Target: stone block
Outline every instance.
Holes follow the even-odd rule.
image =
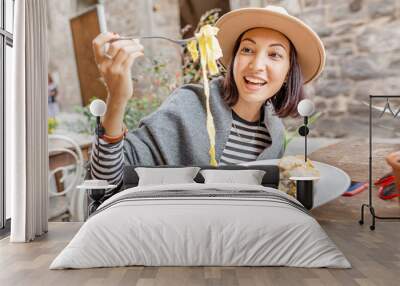
[[[376,79],[380,78],[384,76],[384,72],[380,71],[376,63],[370,57],[364,56],[358,56],[354,57],[348,57],[342,60],[341,69],[343,78],[349,78],[355,80],[362,80],[374,78]]]
[[[393,59],[391,59],[389,66],[389,68],[397,71],[400,71],[400,58],[395,59],[397,58]]]
[[[374,26],[365,28],[363,32],[358,36],[356,41],[360,52],[373,53],[380,53],[398,51],[400,50],[400,19],[396,20],[397,21],[383,23],[379,25]]]
[[[313,9],[308,9],[299,15],[297,16],[313,29],[317,32],[318,32],[318,30],[324,31],[322,30],[329,30],[327,19],[327,15],[325,7],[320,6],[322,7],[317,7]]]
[[[368,6],[368,12],[371,18],[377,18],[385,16],[395,16],[396,6],[396,0],[380,0],[376,1],[369,1]]]
[[[349,21],[349,22],[340,23],[332,27],[334,35],[339,36],[337,35],[348,34],[352,32],[353,24],[353,23]]]
[[[325,116],[321,118],[315,123],[313,133],[318,135],[322,137],[333,138],[341,138],[347,135],[339,121],[338,118]]]
[[[327,109],[327,105],[326,101],[316,101],[315,103],[315,107],[317,111],[319,111],[323,112]]]
[[[321,97],[328,98],[335,97],[341,95],[346,95],[346,96],[350,95],[351,88],[351,84],[346,80],[340,79],[326,79],[328,80],[323,80],[318,82],[318,83],[315,87],[315,91],[316,95]]]
[[[321,75],[324,79],[339,79],[340,77],[340,70],[337,68],[331,65],[332,66],[326,66],[322,72]]]
[[[355,91],[354,93],[355,99],[361,101],[361,100],[368,101],[369,99],[369,95],[400,95],[400,83],[399,78],[395,76],[396,77],[389,77],[378,80],[370,80],[360,81],[355,84]],[[400,105],[400,99],[399,102]]]
[[[319,5],[320,5],[320,0],[304,0],[303,2],[305,7],[315,7]]]
[[[359,0],[352,0],[354,1],[335,2],[337,1],[331,2],[329,9],[329,16],[330,14],[329,22],[347,21],[349,20],[353,21],[362,19],[367,17],[367,11],[366,4]]]
[[[347,104],[348,108],[348,114],[351,116],[358,117],[362,117],[366,119],[369,117],[369,107],[365,104],[363,102],[359,102],[355,101],[356,102],[350,102]]]
[[[376,82],[376,80],[361,80],[363,81],[358,81],[353,84],[355,85],[354,96],[355,100],[359,101],[363,101],[368,102],[370,93],[371,94],[374,93],[375,86]]]
[[[322,38],[328,37],[333,34],[333,29],[329,27],[325,26],[322,26],[314,28],[314,30],[318,35],[318,36]]]

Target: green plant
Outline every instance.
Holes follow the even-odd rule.
[[[150,98],[146,97],[141,98],[132,98],[128,103],[124,117],[124,122],[129,130],[137,128],[141,119],[147,115],[151,113],[157,109],[162,103],[159,97]]]
[[[48,120],[48,134],[52,134],[57,127],[59,123],[58,122],[55,118],[51,117],[49,117]]]
[[[78,133],[89,134],[94,134],[95,129],[96,125],[96,119],[91,113],[89,109],[89,105],[88,105],[84,107],[80,106],[75,106],[74,109],[75,112],[81,115],[79,119],[74,122],[67,125],[67,129],[69,129],[74,132]],[[95,98],[95,97],[90,100],[91,101],[97,98]]]
[[[144,96],[157,97],[162,98],[166,98],[176,87],[180,85],[181,75],[179,71],[174,74],[168,70],[168,66],[171,64],[171,60],[167,61],[162,58],[162,54],[160,56],[152,58],[146,58],[139,63],[138,64],[136,70],[136,74],[133,79],[135,83],[135,85],[139,85],[139,93]]]
[[[132,130],[137,128],[141,119],[155,110],[161,105],[161,100],[157,97],[147,97],[137,98],[133,97],[128,101],[123,121],[128,129]],[[75,132],[87,134],[94,134],[96,125],[96,119],[91,113],[89,109],[90,104],[84,107],[78,106],[74,108],[75,112],[81,115],[81,118],[74,123],[67,127]],[[92,101],[97,98],[93,97],[90,101]]]

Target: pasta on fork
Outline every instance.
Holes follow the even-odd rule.
[[[210,95],[210,90],[208,78],[208,73],[211,75],[215,75],[219,73],[216,61],[222,57],[222,51],[216,37],[219,29],[206,24],[200,29],[199,33],[195,33],[196,40],[193,40],[188,43],[187,47],[192,57],[193,61],[197,61],[200,53],[200,62],[201,64],[204,89],[206,100],[207,118],[206,123],[210,144],[209,154],[210,156],[210,165],[217,166],[215,150],[215,126],[210,107],[210,103],[209,99]]]

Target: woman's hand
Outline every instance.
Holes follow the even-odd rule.
[[[111,41],[118,39],[119,35],[112,33],[105,33],[97,36],[93,41],[93,48],[96,62],[99,70],[108,90],[109,95],[107,99],[107,109],[102,121],[103,126],[105,129],[105,134],[112,137],[119,136],[123,130],[123,119],[126,106],[128,101],[133,96],[133,89],[131,75],[131,67],[134,63],[135,59],[143,55],[143,47],[138,40],[129,40]]]
[[[100,34],[93,40],[93,47],[95,59],[100,73],[105,83],[109,93],[110,101],[121,103],[125,103],[133,96],[133,89],[131,75],[131,68],[134,62],[138,57],[143,56],[143,47],[139,42],[139,40],[129,40],[111,41],[116,40],[120,37],[118,34],[108,32]]]

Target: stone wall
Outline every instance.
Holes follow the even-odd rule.
[[[325,0],[275,0],[271,1],[233,0],[231,6],[244,7],[250,5],[264,7],[268,4],[284,6],[290,14],[297,16],[313,28],[320,36],[326,48],[327,59],[325,68],[320,78],[307,87],[307,93],[316,103],[318,110],[323,112],[323,116],[317,122],[312,134],[333,137],[368,136],[369,109],[363,102],[369,102],[369,94],[400,94],[400,0],[337,0],[333,1]],[[376,122],[379,128],[373,131],[383,136],[398,136],[400,129],[395,129],[397,122],[386,116]],[[287,125],[292,125],[300,121],[286,120]],[[385,103],[377,101],[377,106]],[[395,103],[396,111],[400,105]]]

